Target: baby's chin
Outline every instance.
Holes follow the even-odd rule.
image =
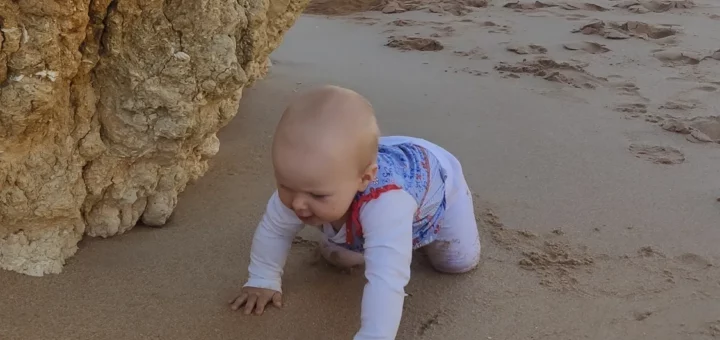
[[[342,217],[341,217],[337,219],[326,219],[316,216],[312,216],[307,218],[303,218],[298,216],[298,217],[305,225],[316,226],[321,226],[325,224],[331,224],[335,221],[342,219]]]
[[[315,226],[322,226],[325,222],[323,221],[319,218],[315,216],[305,218],[301,217],[298,218],[306,225]]]

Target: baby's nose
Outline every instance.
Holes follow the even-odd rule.
[[[310,212],[308,211],[307,206],[303,200],[299,198],[295,198],[292,203],[292,207],[295,213],[300,217],[308,217],[310,216]]]

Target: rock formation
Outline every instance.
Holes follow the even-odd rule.
[[[216,132],[236,115],[242,89],[267,73],[269,55],[306,5],[308,0],[0,0],[0,268],[37,276],[60,272],[66,258],[74,254],[82,235],[107,237],[128,231],[138,222],[153,226],[164,224],[176,206],[178,193],[207,170],[207,160],[218,152],[219,143]]]

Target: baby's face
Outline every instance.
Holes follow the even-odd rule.
[[[280,199],[286,207],[292,209],[299,218],[307,225],[316,225],[344,221],[349,207],[358,191],[364,190],[371,179],[359,172],[356,167],[350,167],[344,162],[323,161],[307,157],[293,157],[274,160],[275,174]]]
[[[362,96],[349,90],[336,87],[329,86],[315,89],[293,99],[280,120],[273,139],[272,157],[279,196],[284,205],[293,210],[304,223],[311,225],[339,222],[343,221],[350,206],[357,192],[364,191],[377,172],[376,161],[378,130],[372,107]]]

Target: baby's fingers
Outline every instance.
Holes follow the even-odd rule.
[[[248,298],[248,294],[244,293],[241,294],[241,295],[234,299],[230,301],[232,311],[233,310],[237,310],[245,303]]]
[[[271,298],[265,295],[260,295],[262,296],[259,296],[256,303],[255,314],[258,315],[262,315],[264,311],[266,306],[269,302]]]
[[[256,294],[250,294],[247,299],[246,304],[245,302],[244,314],[246,315],[250,315],[253,309],[257,303],[258,295]]]
[[[272,298],[273,303],[277,308],[281,308],[282,306],[282,294],[280,293],[275,293]]]

